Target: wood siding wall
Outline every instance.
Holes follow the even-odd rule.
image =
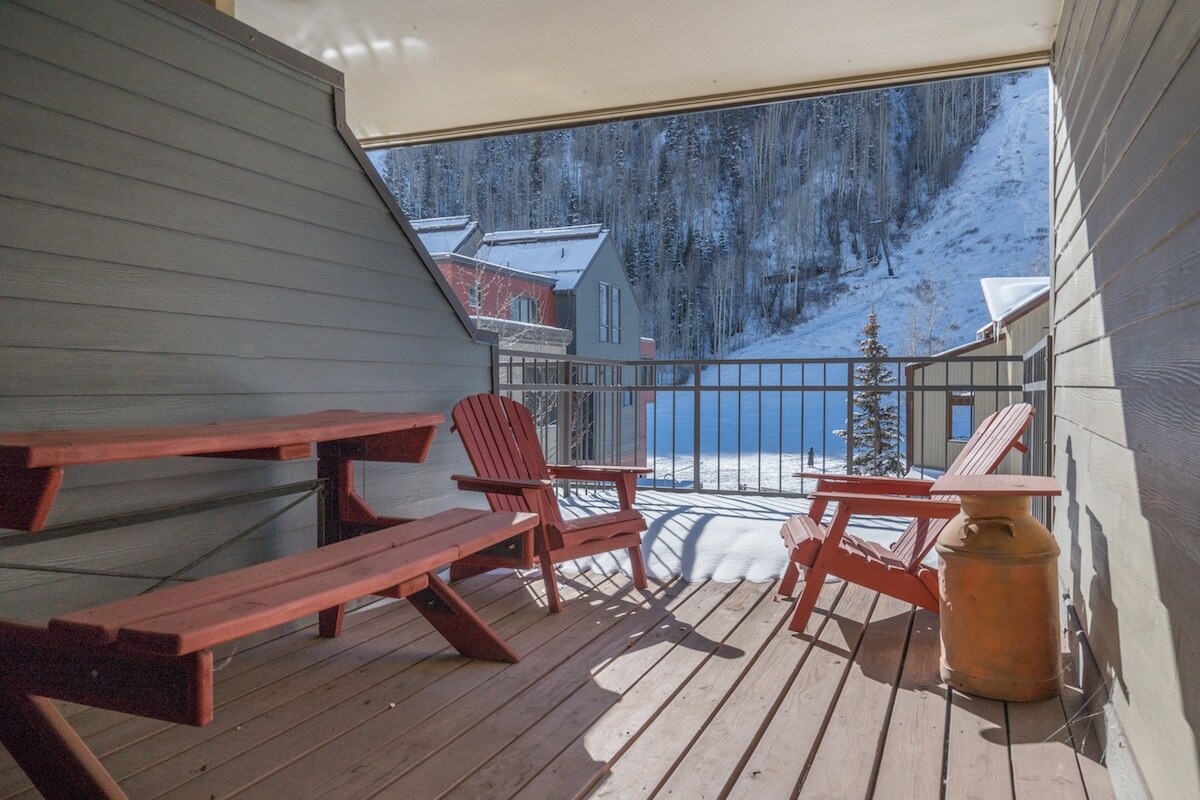
[[[248,29],[198,4],[184,4],[200,23],[139,0],[18,0],[0,6],[0,429],[151,425],[247,418],[335,408],[448,411],[459,397],[490,388],[489,348],[476,344],[357,156],[337,129],[338,77],[288,66],[259,52],[275,43],[244,44]],[[315,478],[315,461],[269,466],[243,461],[177,460],[70,469],[50,524],[227,494]],[[162,522],[1,548],[0,561],[156,576],[168,575],[285,504],[289,498]],[[447,425],[425,465],[368,465],[358,473],[368,500],[381,511],[418,515],[471,500],[456,493],[447,476],[469,466]],[[0,571],[0,615],[31,620],[143,590],[151,581],[4,569]],[[309,499],[189,575],[218,571],[315,544],[315,499]],[[242,41],[209,28],[242,31]]]
[[[639,358],[641,330],[640,311],[611,234],[605,234],[605,241],[577,285],[569,304],[559,304],[559,324],[564,327],[572,327],[576,333],[571,352],[587,357],[628,360]],[[621,290],[621,340],[619,344],[603,343],[599,341],[599,285],[602,281]],[[570,325],[564,311],[574,323]]]
[[[1055,531],[1063,550],[1061,574],[1111,693],[1111,709],[1129,744],[1109,740],[1110,766],[1119,793],[1134,797],[1140,789],[1137,766],[1154,798],[1200,797],[1200,536],[1196,521],[1200,516],[1200,345],[1200,101],[1200,16],[1195,2],[1067,0],[1060,23],[1053,67],[1053,204],[1054,214],[1055,472],[1066,489],[1056,508]]]

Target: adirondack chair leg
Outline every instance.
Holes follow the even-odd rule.
[[[46,800],[128,800],[127,796],[49,699],[0,689],[0,740]]]
[[[814,568],[809,568],[805,577],[805,584],[803,592],[798,600],[789,626],[789,630],[796,633],[803,633],[809,619],[814,609],[826,576],[825,571]]]
[[[539,559],[544,582],[546,587],[549,610],[553,613],[560,613],[562,610],[562,604],[556,581],[556,576],[553,563],[548,556],[541,556]]]
[[[791,598],[794,593],[796,585],[800,576],[800,567],[797,562],[789,558],[788,565],[786,569],[777,595],[781,597]]]
[[[648,583],[646,574],[640,544],[628,549],[630,557],[635,587],[642,590],[648,589]]]
[[[519,660],[518,654],[460,598],[452,589],[433,573],[428,573],[429,587],[406,597],[454,647],[462,656],[517,664]]]

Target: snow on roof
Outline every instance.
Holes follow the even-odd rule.
[[[538,273],[513,268],[457,253],[431,251],[432,256],[436,262],[458,263],[470,267],[476,267],[487,272],[492,272],[518,278],[545,285],[553,285],[557,282],[553,277]]]
[[[476,255],[480,259],[514,268],[554,277],[556,281],[556,290],[573,290],[580,277],[595,257],[609,234],[600,223],[549,229],[504,231],[486,234]]]
[[[1033,277],[998,278],[981,278],[980,283],[992,322],[1000,322],[1010,314],[1043,294],[1047,294],[1049,290],[1049,277],[1039,276]]]
[[[453,253],[466,242],[479,225],[468,216],[455,216],[410,220],[410,223],[420,239],[430,253]]]

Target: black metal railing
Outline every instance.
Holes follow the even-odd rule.
[[[653,468],[643,485],[666,490],[761,494],[801,494],[813,487],[812,481],[793,477],[794,472],[808,470],[843,472],[856,455],[869,454],[895,474],[913,469],[944,470],[985,414],[1022,398],[1022,358],[1018,356],[970,356],[732,360],[613,360],[502,350],[496,362],[499,392],[519,400],[532,410],[548,460],[552,462],[635,464]],[[879,444],[863,441],[848,413],[865,400],[890,410],[895,420],[895,436],[882,436]],[[1018,471],[1017,459],[1006,469]]]

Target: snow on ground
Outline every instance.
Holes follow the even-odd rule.
[[[808,511],[807,499],[753,496],[699,494],[642,490],[637,494],[637,507],[647,518],[648,530],[643,536],[643,551],[648,574],[661,580],[678,574],[688,581],[711,579],[721,582],[749,581],[766,582],[782,577],[788,554],[778,531],[786,517]],[[866,539],[890,546],[908,521],[876,517],[855,518],[849,532]],[[568,573],[590,570],[603,574],[630,573],[628,554],[622,550],[565,563],[562,568]],[[615,493],[608,491],[573,495],[562,502],[566,516],[585,516],[617,509]]]

